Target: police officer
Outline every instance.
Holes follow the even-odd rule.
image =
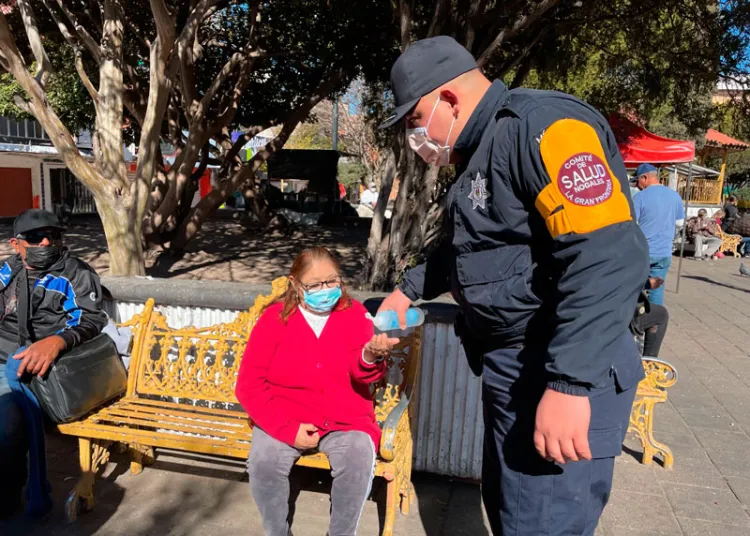
[[[407,273],[398,289],[386,298],[381,308],[397,311],[403,322],[406,309],[417,299],[430,300],[450,290],[461,310],[456,327],[474,371],[482,373],[485,428],[482,495],[494,535],[593,535],[611,488],[615,456],[619,456],[638,382],[644,377],[636,345],[627,328],[649,268],[646,240],[634,220],[626,172],[608,123],[593,107],[569,95],[556,92],[506,88],[505,84],[485,78],[470,53],[448,36],[414,42],[395,63],[390,77],[397,110],[382,127],[406,120],[408,144],[426,161],[440,166],[456,164],[456,179],[447,197],[448,238],[421,264]]]

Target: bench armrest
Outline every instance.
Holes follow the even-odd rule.
[[[678,373],[675,367],[671,364],[665,361],[656,358],[648,357],[643,357],[642,361],[646,374],[653,379],[654,383],[659,387],[665,389],[674,385],[678,379]]]
[[[408,413],[409,397],[403,394],[398,403],[389,413],[383,423],[379,454],[382,459],[386,461],[393,461],[395,455],[397,443],[400,435],[405,432],[410,434],[409,423],[409,417]]]

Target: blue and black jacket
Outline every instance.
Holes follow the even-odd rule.
[[[64,339],[68,350],[97,336],[108,322],[108,318],[102,307],[102,290],[99,277],[89,265],[72,255],[66,250],[58,261],[49,269],[39,274],[30,293],[30,317],[29,328],[31,337],[37,341],[49,336],[58,335]],[[0,266],[0,315],[5,310],[6,288],[15,286],[17,276],[24,267],[23,262],[19,255],[13,255]],[[0,337],[7,343],[17,343],[18,337],[17,315],[13,311],[0,320]],[[0,361],[5,361],[8,355],[0,355]]]
[[[406,273],[400,288],[410,299],[432,299],[449,290],[461,308],[464,328],[461,337],[471,362],[481,362],[493,349],[536,345],[544,362],[547,386],[562,392],[581,395],[611,382],[613,375],[623,388],[635,385],[644,375],[628,325],[649,270],[647,242],[634,219],[626,171],[614,136],[605,118],[590,105],[564,93],[522,89],[508,90],[502,82],[495,81],[469,119],[453,149],[463,158],[447,198],[448,238],[419,266]]]

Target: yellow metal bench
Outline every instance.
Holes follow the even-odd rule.
[[[240,313],[233,322],[202,329],[191,328],[173,329],[168,326],[165,317],[155,310],[153,299],[147,302],[143,312],[128,323],[134,330],[133,347],[126,395],[118,401],[99,410],[83,420],[58,426],[61,433],[78,437],[82,475],[66,502],[66,514],[72,522],[82,512],[94,508],[93,484],[98,469],[108,462],[110,446],[116,443],[127,445],[132,455],[131,472],[137,474],[154,460],[154,447],[166,448],[246,459],[251,448],[252,428],[234,393],[239,366],[249,334],[264,309],[284,293],[287,287],[286,278],[274,280],[271,296],[259,296],[250,310]],[[413,445],[411,423],[414,404],[409,404],[415,385],[419,365],[421,330],[414,330],[391,354],[386,378],[373,388],[373,400],[377,419],[383,431],[375,475],[387,479],[386,509],[383,536],[392,536],[397,505],[407,515],[414,497],[411,475]],[[326,455],[318,453],[301,457],[298,465],[331,470]]]
[[[675,459],[669,447],[655,440],[653,436],[654,410],[656,403],[665,403],[668,397],[666,389],[675,384],[677,380],[677,371],[669,362],[647,357],[642,360],[646,374],[645,378],[639,383],[630,417],[630,425],[629,430],[635,433],[642,445],[643,455],[642,463],[646,465],[652,465],[655,455],[661,454],[664,467],[671,470]]]
[[[727,252],[731,253],[735,257],[741,257],[738,249],[741,243],[742,235],[730,234],[725,233],[719,226],[719,238],[721,238],[722,242],[719,252],[725,253]]]

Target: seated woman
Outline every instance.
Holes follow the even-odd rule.
[[[329,535],[354,535],[371,486],[381,431],[376,421],[369,385],[382,378],[386,369],[384,358],[398,341],[383,334],[375,336],[372,322],[366,316],[366,309],[348,296],[341,278],[341,266],[328,249],[318,247],[303,251],[294,261],[289,278],[290,286],[281,301],[268,307],[253,329],[243,357],[236,386],[236,396],[255,424],[248,467],[251,490],[262,517],[267,536],[289,536],[289,474],[294,464],[303,454],[318,451],[326,453],[332,468],[331,515]]]

